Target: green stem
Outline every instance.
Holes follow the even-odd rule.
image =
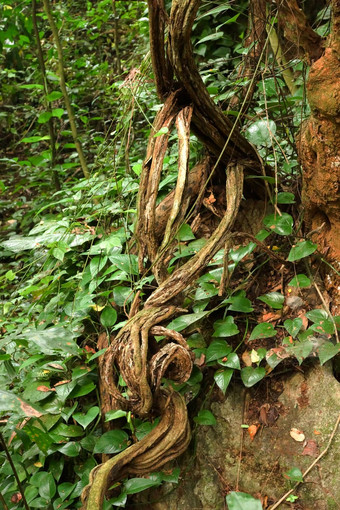
[[[30,510],[26,499],[24,493],[23,487],[20,481],[18,474],[7,446],[3,436],[1,432],[0,433],[0,443],[2,446],[4,450],[10,465],[11,465],[12,470],[18,486],[18,488],[22,496],[22,500],[25,508],[26,510]]]
[[[66,82],[63,61],[63,55],[62,48],[58,32],[52,13],[49,0],[43,0],[44,7],[51,29],[57,50],[58,56],[58,64],[60,87],[63,94],[66,107],[68,114],[72,135],[76,148],[85,178],[90,178],[90,174],[87,165],[82,148],[81,142],[78,138],[77,128],[73,111],[66,87]]]
[[[51,151],[51,166],[53,177],[54,186],[58,192],[61,188],[59,177],[55,166],[56,160],[56,147],[55,138],[54,125],[51,108],[49,103],[46,97],[49,93],[49,89],[48,84],[46,77],[46,71],[42,49],[41,44],[38,27],[36,14],[37,12],[37,5],[36,0],[32,0],[32,17],[33,27],[35,35],[37,46],[37,55],[40,68],[42,76],[45,98],[45,108],[51,115],[48,121],[48,126],[50,139]]]

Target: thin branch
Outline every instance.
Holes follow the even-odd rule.
[[[18,488],[22,496],[22,500],[25,508],[26,510],[30,510],[27,501],[25,497],[24,490],[18,475],[16,468],[14,464],[10,453],[7,447],[6,442],[1,432],[0,433],[0,442],[5,452],[7,458],[11,467],[18,486]]]

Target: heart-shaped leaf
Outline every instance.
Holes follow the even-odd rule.
[[[276,335],[276,331],[271,323],[263,322],[265,323],[258,324],[253,330],[250,336],[249,341],[261,338],[267,338],[272,337]]]
[[[94,453],[103,453],[110,454],[117,453],[127,448],[128,444],[129,437],[127,433],[122,430],[116,429],[105,433],[100,437],[96,444],[94,449]]]
[[[263,221],[265,226],[273,231],[278,234],[284,236],[291,235],[293,228],[293,220],[292,216],[286,213],[282,213],[282,215],[275,214],[271,214],[266,216]]]
[[[238,355],[234,352],[232,352],[220,360],[218,361],[220,365],[231,368],[235,369],[240,370],[240,363]]]
[[[296,336],[299,332],[302,326],[303,322],[301,318],[296,318],[292,320],[291,319],[287,319],[284,323],[284,326],[289,334],[294,338],[296,337]]]
[[[80,413],[76,413],[72,416],[84,429],[98,416],[99,412],[99,408],[97,406],[93,406],[95,407],[90,408],[88,412],[85,414]]]
[[[232,492],[226,497],[226,501],[228,505],[228,510],[263,510],[262,504],[261,504],[260,500],[254,498],[250,495],[245,493],[239,492]]]
[[[291,249],[287,260],[291,262],[299,260],[308,256],[315,252],[317,248],[317,245],[308,240],[307,241],[303,241],[299,243]]]
[[[311,285],[311,281],[306,275],[302,274],[299,274],[291,280],[288,285],[293,287],[304,288],[308,287]]]
[[[216,425],[216,419],[212,413],[208,410],[200,410],[198,414],[194,419],[195,422],[201,425]]]
[[[265,303],[269,306],[275,309],[281,309],[283,306],[284,300],[284,296],[281,294],[277,292],[270,292],[272,293],[267,293],[257,298],[259,300]]]
[[[216,321],[214,324],[214,328],[215,332],[214,331],[213,337],[228,337],[233,336],[239,333],[239,329],[238,328],[234,322],[234,318],[231,316],[229,316],[224,319]]]
[[[214,375],[214,379],[217,385],[221,390],[222,391],[224,395],[231,380],[234,370],[230,368],[227,369],[221,370],[216,371]]]
[[[241,378],[244,384],[247,388],[251,387],[264,378],[266,374],[265,368],[261,367],[255,367],[257,368],[250,367],[246,367],[241,370]]]
[[[208,362],[216,360],[228,355],[232,350],[231,346],[229,346],[225,340],[221,339],[216,339],[218,340],[213,340],[207,349],[206,354],[206,362]]]
[[[322,365],[327,361],[337,355],[340,351],[340,344],[334,344],[330,342],[326,342],[322,345],[321,345],[318,351],[319,358],[320,360],[320,364]]]

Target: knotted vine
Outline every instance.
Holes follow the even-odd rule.
[[[179,314],[186,294],[213,257],[227,242],[240,205],[243,193],[243,175],[250,166],[253,173],[261,166],[254,149],[238,132],[233,124],[212,101],[199,74],[195,61],[190,40],[192,28],[200,4],[200,0],[173,0],[170,13],[166,12],[163,0],[149,0],[150,40],[151,53],[157,92],[164,104],[155,118],[142,171],[138,201],[138,214],[135,235],[138,243],[140,272],[152,271],[158,287],[146,300],[140,310],[139,293],[131,307],[130,318],[114,339],[105,353],[102,368],[106,390],[111,394],[116,407],[128,411],[139,417],[160,416],[159,424],[144,438],[109,460],[93,469],[90,475],[90,482],[82,494],[83,508],[89,510],[101,510],[105,495],[112,484],[132,474],[143,475],[156,470],[185,451],[190,440],[190,430],[185,401],[180,394],[161,385],[162,376],[181,384],[187,381],[191,373],[193,358],[185,339],[181,334],[163,326]],[[174,239],[180,227],[200,206],[205,187],[217,168],[223,171],[225,187],[225,211],[217,227],[205,245],[192,258],[169,275],[167,267],[175,246]],[[178,176],[176,186],[163,207],[157,205],[158,190],[170,133],[175,124],[177,130],[178,144]],[[199,138],[208,155],[189,172],[189,148],[191,130]],[[163,335],[166,340],[156,353],[150,353],[149,341],[156,335]],[[118,387],[119,373],[128,386],[128,399],[121,394]]]

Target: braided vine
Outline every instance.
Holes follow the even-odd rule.
[[[144,272],[146,262],[150,267],[158,286],[139,311],[139,295],[132,306],[129,320],[119,332],[106,351],[102,363],[103,384],[112,397],[115,407],[128,411],[142,418],[158,415],[160,419],[158,424],[146,437],[92,470],[89,485],[82,491],[83,510],[101,510],[106,492],[114,483],[130,475],[144,475],[156,470],[185,451],[190,440],[190,430],[185,401],[180,394],[160,384],[163,376],[178,383],[187,381],[191,373],[193,362],[192,354],[183,335],[163,326],[182,311],[181,306],[187,293],[213,257],[227,242],[242,199],[244,172],[251,166],[252,172],[261,166],[255,150],[238,132],[230,121],[212,101],[199,74],[194,58],[190,40],[193,24],[200,4],[200,0],[173,0],[170,13],[165,12],[164,0],[149,0],[150,40],[151,54],[157,91],[164,105],[155,118],[142,171],[137,207],[138,213],[135,235],[138,242],[140,273]],[[166,267],[173,251],[175,235],[195,203],[198,208],[205,184],[219,162],[225,168],[226,208],[220,222],[208,241],[191,259],[169,275]],[[170,132],[175,124],[178,138],[178,176],[176,186],[166,204],[166,220],[160,228],[158,222],[160,210],[156,203],[164,157],[167,150]],[[189,148],[191,130],[200,140],[209,154],[189,172]],[[149,342],[156,335],[163,335],[167,340],[155,354],[150,353]],[[118,374],[123,377],[128,389],[128,400],[118,389]],[[163,128],[162,135],[154,137]]]

